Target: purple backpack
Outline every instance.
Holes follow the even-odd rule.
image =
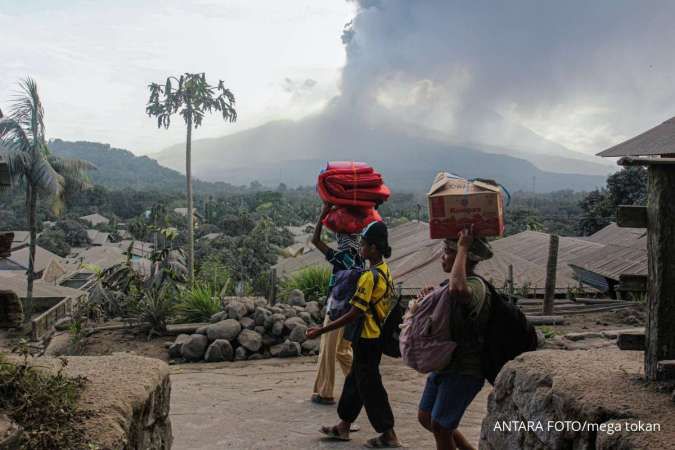
[[[404,316],[399,340],[402,359],[406,365],[422,373],[427,373],[441,370],[448,366],[457,344],[451,340],[450,331],[450,322],[451,304],[447,285],[435,290],[408,308],[408,312]]]

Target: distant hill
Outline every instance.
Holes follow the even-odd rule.
[[[205,180],[243,184],[255,179],[266,185],[275,186],[281,182],[293,186],[313,184],[320,169],[327,160],[364,160],[374,165],[383,173],[386,182],[396,190],[425,192],[437,171],[445,170],[467,177],[493,178],[512,190],[531,191],[534,184],[538,193],[564,189],[589,190],[604,185],[607,169],[597,164],[561,154],[550,159],[560,167],[559,172],[569,172],[569,168],[578,167],[580,173],[560,173],[542,170],[519,152],[486,148],[470,144],[456,144],[437,139],[401,124],[373,124],[364,119],[329,109],[321,113],[298,121],[277,121],[220,138],[193,141],[193,174]],[[182,146],[176,145],[155,155],[161,164],[181,170],[184,158]],[[590,174],[583,169],[589,167],[595,171]],[[534,155],[545,160],[547,155]]]
[[[171,192],[181,192],[185,190],[185,176],[177,171],[160,165],[157,161],[146,156],[136,156],[128,150],[113,148],[108,144],[80,141],[72,142],[55,139],[49,142],[49,148],[56,156],[85,160],[94,164],[98,169],[90,172],[90,177],[95,184],[101,185],[109,189],[120,189],[129,188],[137,190],[153,190]],[[198,192],[220,192],[237,190],[232,185],[225,183],[211,183],[194,180],[194,189]]]

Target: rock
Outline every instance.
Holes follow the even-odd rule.
[[[304,293],[297,289],[293,289],[289,294],[287,299],[287,303],[292,306],[298,306],[303,307],[306,305]]]
[[[182,358],[182,350],[183,344],[190,340],[190,335],[186,334],[179,334],[173,344],[169,348],[168,354],[171,359]]]
[[[269,308],[269,310],[274,314],[281,314],[283,313],[283,309],[279,306],[274,306]]]
[[[301,355],[301,348],[299,343],[286,340],[284,343],[273,346],[270,350],[272,357],[292,357]]]
[[[283,334],[284,330],[284,322],[280,321],[276,321],[278,322],[274,322],[271,329],[271,333],[275,336],[280,336]]]
[[[287,308],[286,310],[285,308],[283,313],[286,318],[292,318],[297,316],[297,312],[293,309],[291,308]]]
[[[252,316],[257,326],[265,326],[267,321],[271,319],[272,314],[269,310],[262,307],[257,307]]]
[[[252,330],[254,329],[256,325],[254,320],[250,317],[245,317],[239,320],[240,324],[242,327],[242,329],[247,329]]]
[[[306,353],[316,353],[319,351],[320,347],[320,340],[321,339],[318,338],[314,339],[309,339],[304,341],[301,346],[303,351]]]
[[[278,321],[282,321],[282,322],[286,320],[286,316],[282,313],[273,313],[271,317],[271,320],[274,322]]]
[[[295,310],[296,314],[296,315],[300,313],[305,311],[305,307],[295,306],[292,308]]]
[[[207,337],[203,335],[199,334],[192,334],[189,338],[182,346],[181,353],[183,358],[189,361],[198,361],[202,360],[206,351],[209,341]]]
[[[232,346],[228,340],[222,339],[216,339],[207,349],[204,359],[208,362],[214,362],[231,361],[234,355],[234,351]]]
[[[71,316],[67,316],[60,319],[55,322],[54,327],[57,331],[68,331],[73,323],[73,320]]]
[[[307,312],[303,311],[304,312],[300,312],[298,315],[299,318],[303,319],[306,325],[310,325],[314,322],[313,321],[311,314]]]
[[[275,336],[270,336],[270,335],[266,333],[262,335],[262,341],[263,347],[270,347],[279,343],[279,338]]]
[[[45,349],[44,355],[53,357],[60,356],[68,354],[70,349],[71,337],[68,332],[61,332],[56,334],[50,339],[49,343]]]
[[[254,305],[255,303],[256,307],[266,307],[269,305],[267,300],[263,297],[256,297],[254,300]]]
[[[264,357],[262,354],[258,353],[253,353],[255,354],[251,354],[248,358],[248,360],[257,360],[264,359]]]
[[[322,309],[320,305],[315,301],[310,301],[312,302],[308,302],[305,308],[305,311],[311,315],[314,320],[314,321],[318,323],[322,321],[323,316],[322,313]]]
[[[247,353],[245,349],[245,348],[240,346],[236,348],[235,353],[235,361],[242,361],[247,359]]]
[[[237,320],[231,319],[228,319],[209,325],[207,329],[207,336],[210,341],[214,341],[218,339],[224,339],[229,341],[233,341],[237,337],[241,330],[241,325]]]
[[[210,321],[212,323],[221,322],[219,321],[225,320],[228,318],[227,313],[226,311],[221,311],[211,316]]]
[[[544,345],[546,341],[545,334],[538,329],[536,329],[537,339],[537,348],[542,348]]]
[[[169,341],[165,341],[163,345],[166,350],[168,350],[174,343],[175,342]]]
[[[296,342],[302,344],[306,339],[306,335],[305,335],[307,328],[304,324],[302,325],[298,325],[294,327],[289,335],[289,340],[293,342]]]
[[[5,414],[0,414],[0,448],[10,450],[19,449],[19,447],[23,430],[18,424]]]
[[[205,325],[200,327],[195,330],[195,334],[198,334],[207,335],[208,325]]]
[[[305,322],[299,317],[292,317],[285,320],[284,323],[285,328],[291,331],[297,326],[302,325],[302,326],[306,326]]]
[[[245,329],[238,335],[238,340],[242,347],[252,352],[257,352],[262,346],[263,342],[262,335],[252,330]]]
[[[248,311],[247,306],[243,303],[239,301],[231,301],[226,307],[226,311],[229,319],[234,319],[239,320],[247,315]]]

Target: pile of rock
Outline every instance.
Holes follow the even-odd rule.
[[[319,339],[307,340],[305,334],[308,327],[322,323],[325,311],[318,302],[305,302],[301,291],[293,291],[289,296],[287,302],[271,306],[265,298],[229,297],[223,299],[224,310],[211,317],[211,323],[196,330],[195,335],[181,334],[169,348],[170,359],[192,362],[205,361],[210,362],[252,360],[274,357],[290,357],[304,355],[317,355],[319,350]]]

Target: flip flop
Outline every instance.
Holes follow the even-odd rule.
[[[357,432],[361,430],[360,426],[356,424],[351,424],[350,427],[350,433],[353,432]]]
[[[398,441],[394,442],[389,442],[384,440],[382,436],[378,436],[375,438],[370,439],[363,445],[367,448],[401,448],[402,446]]]
[[[329,427],[327,426],[321,426],[320,432],[326,435],[327,439],[341,441],[349,441],[351,440],[348,435],[341,435],[338,431],[336,426]]]
[[[313,394],[310,400],[314,403],[322,405],[332,405],[336,404],[334,399],[322,397],[317,394]]]

